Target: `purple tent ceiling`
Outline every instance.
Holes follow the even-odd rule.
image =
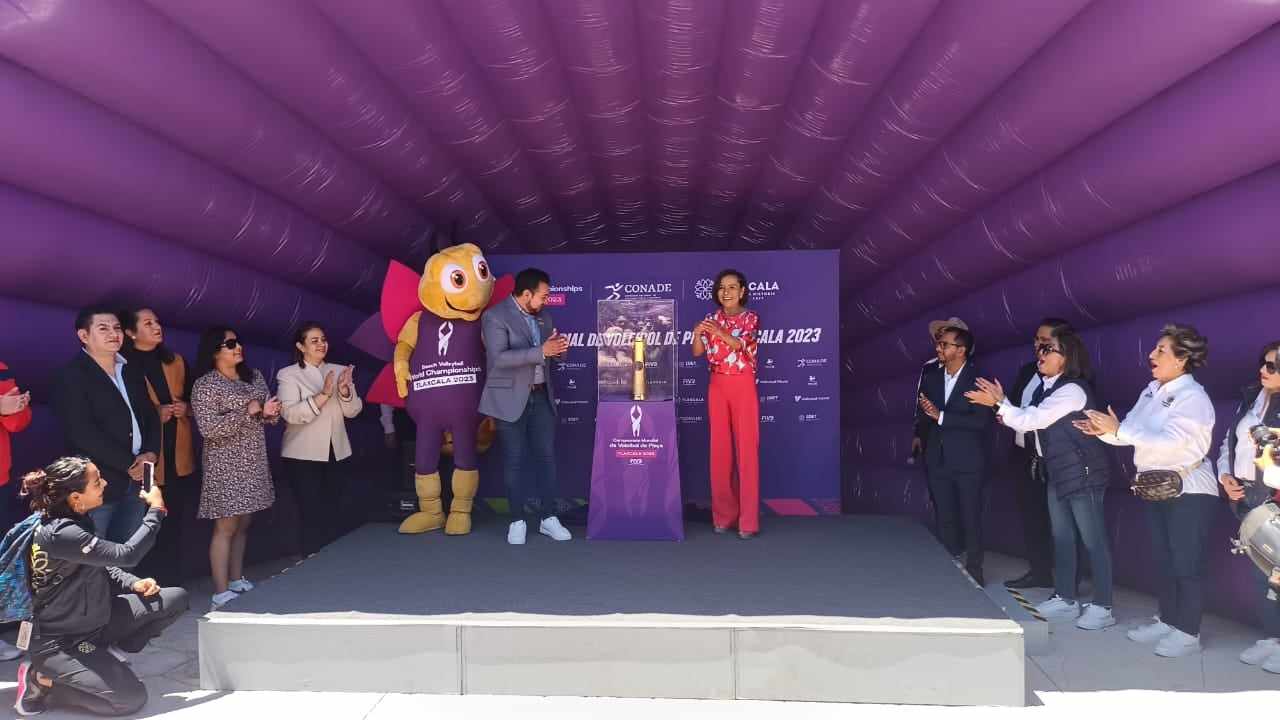
[[[1222,390],[1247,380],[1249,348],[1276,334],[1212,308],[1236,295],[1276,286],[1280,184],[1280,2],[1246,0],[1047,0],[1029,14],[1022,0],[232,0],[6,0],[0,4],[0,230],[5,254],[0,293],[5,309],[34,304],[58,316],[79,303],[105,299],[152,304],[170,322],[193,330],[216,319],[238,324],[255,341],[278,348],[301,316],[325,317],[337,332],[354,327],[375,304],[387,260],[420,257],[435,228],[494,252],[841,248],[846,425],[852,434],[890,434],[918,362],[927,355],[926,320],[958,313],[973,325],[986,352],[1022,345],[1041,314],[1065,315],[1096,334],[1101,366],[1131,369],[1158,322],[1196,316],[1219,348],[1205,381]],[[52,363],[7,337],[0,356],[39,388]],[[902,460],[902,445],[879,441],[859,447],[859,483]],[[1142,378],[1116,374],[1117,402]]]

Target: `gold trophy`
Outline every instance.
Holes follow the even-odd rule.
[[[645,363],[645,340],[641,334],[637,334],[634,343],[633,400],[640,401],[645,400],[646,396]]]

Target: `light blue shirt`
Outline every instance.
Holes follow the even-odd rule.
[[[123,370],[128,361],[118,352],[115,356],[114,374],[110,376],[129,409],[132,423],[132,453],[136,456],[140,453],[142,442],[142,433],[135,413],[131,403],[123,376]]]
[[[540,333],[536,319],[524,310],[513,297],[512,301],[523,316],[530,330],[531,336],[533,339],[533,347],[539,347],[542,343]],[[544,383],[543,372],[543,363],[541,362],[535,366],[534,377],[534,385]]]

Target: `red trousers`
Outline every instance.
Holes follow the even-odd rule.
[[[729,375],[712,372],[710,376],[707,402],[710,428],[710,473],[713,521],[716,527],[728,528],[736,526],[740,532],[759,532],[759,401],[754,374]],[[735,461],[737,473],[733,473]]]

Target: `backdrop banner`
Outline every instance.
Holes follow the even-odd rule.
[[[840,494],[838,316],[838,250],[748,252],[492,255],[487,258],[499,278],[533,266],[551,274],[551,291],[547,307],[559,332],[568,336],[571,346],[564,360],[553,364],[552,376],[558,405],[557,473],[563,495],[584,502],[589,493],[598,402],[597,355],[601,340],[597,324],[597,301],[636,298],[675,299],[676,387],[675,415],[680,479],[685,500],[702,502],[710,498],[706,392],[708,372],[705,360],[691,355],[692,327],[715,308],[711,291],[717,273],[729,267],[741,271],[748,279],[748,307],[760,316],[758,386],[761,405],[761,498],[764,512],[787,515],[838,514]],[[482,497],[504,498],[500,451],[482,454]]]

